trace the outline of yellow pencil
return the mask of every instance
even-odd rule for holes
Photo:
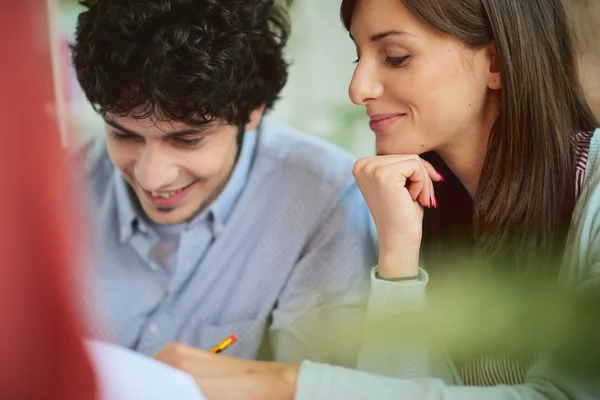
[[[213,353],[219,353],[225,350],[233,344],[238,340],[236,335],[235,334],[231,334],[231,335],[224,339],[211,349],[212,354]]]

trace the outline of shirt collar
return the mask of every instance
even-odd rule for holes
[[[134,207],[134,202],[130,195],[129,187],[118,168],[114,167],[114,178],[116,185],[115,189],[117,213],[120,230],[120,238],[121,242],[127,241],[133,233],[134,223],[137,217],[137,213]]]
[[[209,207],[213,215],[214,226],[218,227],[222,227],[226,225],[236,203],[248,180],[256,148],[257,136],[257,130],[244,132],[241,150],[236,164],[227,184],[219,195],[212,203]]]
[[[244,132],[240,153],[236,164],[227,184],[222,191],[206,210],[189,223],[193,226],[201,220],[208,218],[212,220],[213,230],[221,231],[227,223],[235,205],[248,180],[257,144],[257,130]],[[118,168],[114,168],[114,178],[116,182],[116,194],[117,212],[120,229],[120,242],[126,242],[133,234],[135,229],[140,226],[138,206],[130,193],[129,187]]]

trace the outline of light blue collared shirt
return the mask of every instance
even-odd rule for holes
[[[100,309],[116,343],[151,355],[175,340],[207,350],[233,332],[240,340],[226,352],[234,356],[296,362],[306,359],[352,365],[360,343],[371,267],[376,264],[376,251],[372,233],[372,220],[351,173],[354,158],[336,146],[303,134],[285,125],[264,118],[257,132],[246,132],[240,156],[230,180],[223,191],[205,211],[180,231],[173,269],[164,269],[150,254],[160,237],[137,213],[131,202],[123,179],[108,157],[103,137],[96,139],[89,149],[86,182],[91,194],[97,247],[94,258],[97,271]]]

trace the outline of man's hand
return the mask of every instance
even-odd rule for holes
[[[159,361],[192,375],[204,395],[210,400],[293,400],[300,366],[287,364],[239,359],[205,351],[179,343],[171,343],[159,351],[153,358]]]

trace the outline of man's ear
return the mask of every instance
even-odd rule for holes
[[[256,129],[262,118],[264,114],[265,107],[264,105],[254,110],[250,113],[250,119],[248,123],[247,123],[245,127],[245,131],[250,131]]]
[[[502,87],[501,77],[500,70],[500,62],[495,41],[492,40],[487,46],[486,51],[487,55],[489,59],[489,72],[488,87],[493,90],[500,90]]]

